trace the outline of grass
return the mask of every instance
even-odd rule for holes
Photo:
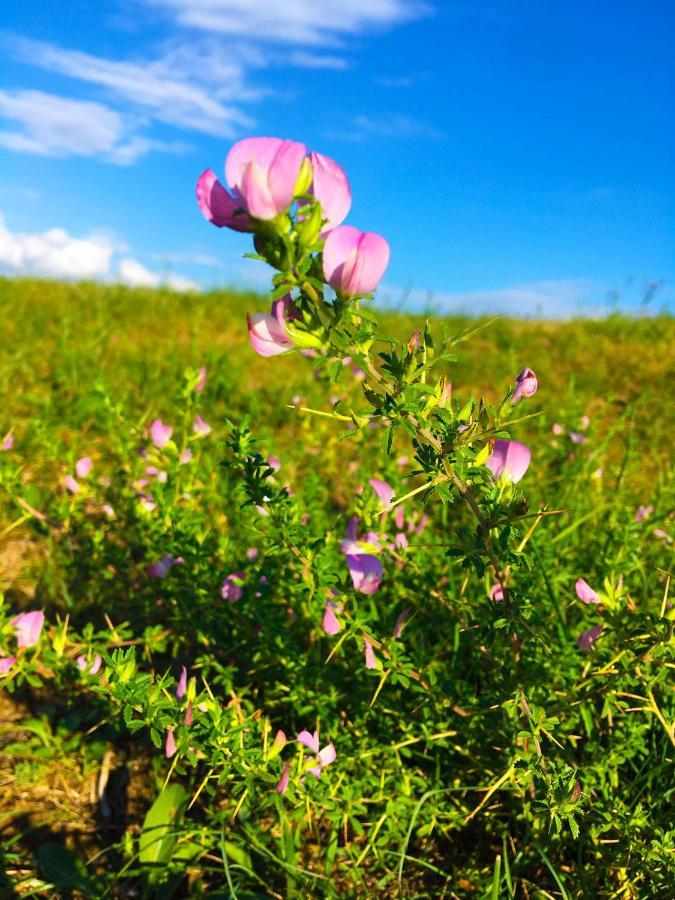
[[[466,539],[468,524],[457,504],[429,504],[430,525],[411,551],[393,557],[377,598],[350,599],[343,633],[329,640],[320,631],[324,585],[342,565],[337,543],[352,512],[375,521],[367,481],[377,474],[406,491],[405,467],[382,457],[379,437],[369,429],[350,433],[335,419],[298,410],[331,411],[331,393],[349,410],[361,387],[349,374],[332,386],[299,354],[261,360],[248,345],[244,315],[266,305],[258,296],[227,291],[194,296],[110,286],[0,279],[2,436],[12,430],[15,446],[0,458],[0,585],[6,597],[5,622],[20,609],[45,608],[47,617],[42,648],[0,692],[0,874],[0,896],[319,896],[666,897],[672,888],[672,656],[673,403],[675,324],[668,316],[560,322],[450,318],[432,324],[454,334],[482,327],[458,347],[459,362],[448,367],[455,398],[477,394],[496,402],[523,365],[536,370],[540,387],[513,433],[532,447],[533,463],[524,482],[530,511],[521,528],[532,561],[521,577],[522,647],[515,650],[502,611],[486,597],[490,581],[466,572],[446,550]],[[282,761],[265,754],[267,722],[292,734],[317,722],[339,753],[330,771],[281,797],[274,792]],[[247,417],[260,447],[282,459],[279,480],[293,487],[279,527],[241,505],[246,454],[233,449],[231,425]],[[139,512],[137,483],[148,462],[137,455],[149,423],[157,416],[174,425],[174,440],[194,450],[191,467],[159,454],[169,481],[153,488],[157,509]],[[169,761],[162,753],[179,661],[197,677],[197,696],[210,710],[189,729],[176,725],[180,752]],[[580,576],[604,593],[602,637],[590,655],[578,650],[577,638],[600,614],[576,601],[573,584]],[[63,479],[84,455],[94,458],[94,478],[77,497],[64,492]],[[74,670],[73,658],[83,650],[105,654],[105,676],[91,684]],[[405,337],[421,324],[421,316],[383,312],[383,332]],[[235,605],[218,599],[224,574],[246,571],[245,597]],[[148,582],[146,566],[167,552],[186,559],[160,584]],[[383,670],[363,669],[362,633],[372,634]],[[413,608],[403,644],[387,637],[399,612]],[[156,858],[146,816],[152,804],[163,831]],[[214,429],[203,441],[190,433],[196,410]],[[197,397],[188,386],[205,363],[208,387]],[[124,675],[129,647],[136,647],[133,674]],[[61,654],[57,640],[67,615],[69,632]],[[654,507],[643,523],[635,520],[639,505]],[[170,811],[162,788],[177,785]],[[114,508],[115,520],[102,514],[104,501]],[[11,627],[0,633],[9,653]],[[254,589],[249,570],[266,580]]]

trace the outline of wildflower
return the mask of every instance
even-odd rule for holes
[[[77,668],[82,672],[86,672],[90,675],[96,675],[100,670],[102,663],[102,658],[98,653],[90,664],[85,655],[79,655],[76,660]]]
[[[174,736],[174,730],[171,726],[167,730],[167,734],[165,744],[165,751],[164,751],[166,758],[171,758],[177,751],[177,747]]]
[[[379,665],[377,660],[370,640],[364,636],[364,656],[366,669],[378,669]]]
[[[168,479],[167,471],[161,470],[154,466],[147,466],[145,471],[148,476],[156,478],[158,482],[162,483],[166,483]]]
[[[581,417],[580,423],[580,427],[584,430],[588,429],[588,428],[590,424],[590,420],[589,416],[585,415]]]
[[[257,547],[252,547],[247,550],[246,556],[248,560],[253,561],[258,557],[259,551]]]
[[[495,583],[492,587],[489,593],[490,599],[496,602],[503,602],[504,598],[503,586],[499,583]]]
[[[516,388],[510,402],[514,404],[521,399],[531,397],[537,390],[538,384],[536,376],[532,369],[524,368],[515,379]]]
[[[559,423],[554,423],[552,427],[552,431],[554,435],[558,436],[564,433],[565,430],[563,426]]]
[[[584,579],[579,578],[575,585],[575,590],[578,598],[586,605],[600,603],[600,599],[596,591],[592,589]]]
[[[5,657],[0,659],[0,676],[8,675],[7,674],[16,661],[16,657]]]
[[[590,652],[594,644],[601,632],[603,627],[601,623],[587,630],[581,632],[578,638],[577,643],[580,648],[586,652]]]
[[[243,589],[242,585],[246,575],[241,572],[231,574],[226,577],[221,587],[221,596],[231,603],[237,602],[243,595]]]
[[[193,718],[193,708],[192,703],[188,702],[185,712],[184,719],[184,723],[187,728],[192,724]]]
[[[205,366],[199,368],[198,379],[193,389],[195,393],[201,393],[204,389],[206,382],[207,374],[207,370]]]
[[[178,683],[176,689],[176,697],[179,701],[185,696],[187,689],[187,670],[185,665],[181,665],[181,672]]]
[[[193,426],[193,433],[197,434],[201,436],[206,436],[212,431],[211,427],[200,415],[196,415]]]
[[[387,482],[374,478],[369,479],[369,483],[381,501],[383,507],[387,507],[391,502],[395,494],[394,490]]]
[[[585,435],[577,432],[569,431],[569,437],[572,442],[579,445],[585,443],[587,439]]]
[[[181,558],[175,558],[171,555],[167,554],[163,558],[156,562],[151,564],[147,567],[147,572],[150,577],[158,579],[165,579],[175,564],[179,564],[185,561]]]
[[[290,763],[287,762],[284,767],[281,777],[278,782],[275,789],[278,794],[283,795],[286,791],[288,787],[290,772]]]
[[[312,183],[311,192],[321,205],[321,209],[325,223],[321,233],[327,233],[345,220],[351,206],[351,188],[346,174],[340,166],[330,158],[312,151],[309,156],[312,172]]]
[[[516,483],[522,479],[528,469],[531,459],[531,452],[526,445],[517,441],[505,440],[497,440],[494,444],[493,452],[485,464],[497,479],[503,476],[508,480]]]
[[[0,451],[4,452],[12,449],[14,445],[14,437],[11,430],[4,438],[0,446]]]
[[[292,315],[292,302],[289,294],[273,302],[270,314],[258,313],[247,315],[249,338],[254,350],[260,355],[266,357],[280,354],[293,349],[296,345],[286,330],[286,319]]]
[[[326,603],[322,623],[322,628],[325,634],[331,636],[335,635],[341,630],[341,626],[335,612],[338,608],[336,604],[329,600]]]
[[[640,505],[636,511],[635,516],[636,522],[640,524],[654,511],[654,507],[650,505],[646,506]]]
[[[185,464],[189,463],[192,459],[192,451],[190,448],[186,448],[180,453],[179,460],[180,464]]]
[[[93,465],[92,458],[85,457],[77,460],[75,467],[77,477],[82,479],[87,477]]]
[[[304,730],[297,735],[297,741],[311,751],[315,756],[315,765],[306,769],[318,779],[323,769],[334,762],[336,758],[336,752],[332,742],[320,750],[318,731],[311,734],[308,731]]]
[[[347,553],[345,557],[354,588],[358,591],[367,595],[372,595],[378,590],[383,574],[382,564],[376,556],[362,553],[352,554]]]
[[[40,609],[19,614],[12,619],[10,623],[15,629],[17,640],[18,647],[31,647],[38,643],[44,620],[44,614]]]
[[[66,488],[70,493],[75,494],[79,491],[80,487],[78,483],[70,474],[66,476],[64,483]]]
[[[152,422],[150,431],[152,441],[157,448],[162,448],[166,446],[170,440],[174,429],[170,426],[163,423],[158,417]]]
[[[342,225],[331,231],[326,238],[323,253],[323,270],[326,281],[337,291],[347,296],[360,296],[373,292],[379,283],[388,265],[390,252],[388,242],[379,235],[369,232],[361,232],[352,226]]]

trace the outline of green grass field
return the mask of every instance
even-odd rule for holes
[[[329,639],[320,628],[325,599],[317,589],[342,562],[338,543],[353,512],[376,521],[368,478],[383,478],[403,493],[411,488],[399,446],[386,458],[376,429],[349,430],[329,413],[334,399],[348,411],[362,389],[347,366],[339,384],[331,384],[299,353],[263,360],[249,346],[244,315],[266,306],[258,296],[229,292],[187,295],[100,285],[0,279],[2,437],[11,431],[14,445],[0,454],[0,584],[5,600],[0,626],[0,658],[13,653],[11,619],[19,610],[45,609],[41,657],[29,650],[0,686],[0,896],[225,897],[670,897],[675,879],[672,802],[674,745],[672,567],[675,507],[673,460],[675,324],[668,316],[559,322],[449,318],[432,324],[453,334],[482,327],[456,348],[458,362],[445,364],[458,403],[473,392],[495,402],[524,365],[536,370],[540,386],[511,433],[533,450],[524,482],[530,508],[521,524],[532,562],[523,572],[518,647],[484,579],[461,567],[452,552],[471,526],[457,503],[429,502],[427,529],[388,559],[383,587],[374,597],[349,598],[343,632]],[[278,728],[290,738],[315,724],[335,744],[338,758],[316,783],[311,777],[279,796],[281,761],[267,751]],[[274,484],[292,489],[279,518],[259,516],[250,485],[242,491],[249,436],[231,437],[246,418],[261,451],[282,461]],[[194,679],[194,725],[175,718],[175,682],[182,664]],[[174,425],[175,452],[138,455],[155,418]],[[419,316],[381,313],[383,332],[404,338],[424,321]],[[75,495],[63,483],[81,456],[94,459],[93,472]],[[244,599],[230,604],[219,593],[225,575],[245,572]],[[577,601],[574,583],[581,577],[607,596],[600,610]],[[105,658],[100,681],[76,670],[75,657],[98,652]],[[182,560],[162,582],[147,578],[147,566],[168,553]],[[152,488],[152,510],[139,503],[148,464],[169,474]],[[363,629],[374,635],[380,668],[363,666]],[[603,631],[589,654],[577,646],[580,633],[603,620]],[[398,614],[413,610],[401,642],[389,637]],[[165,735],[174,720],[179,753],[166,759]],[[145,815],[158,797],[168,798],[156,811],[156,843]],[[202,438],[191,431],[197,412],[213,429]],[[207,366],[206,389],[194,394],[195,374]],[[405,506],[412,519],[424,510],[418,497]],[[189,446],[193,459],[182,465],[177,455]]]

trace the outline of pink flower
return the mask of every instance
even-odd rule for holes
[[[249,339],[255,351],[260,355],[266,357],[281,354],[293,349],[296,345],[286,331],[286,319],[291,314],[292,304],[289,294],[279,300],[273,302],[271,314],[259,313],[247,316]]]
[[[242,584],[245,578],[244,573],[239,572],[228,575],[225,579],[221,587],[221,596],[230,603],[237,602],[243,595],[243,589]]]
[[[341,626],[334,611],[338,608],[336,604],[329,600],[326,604],[322,621],[322,626],[323,630],[326,635],[333,636],[341,630]]]
[[[654,511],[654,507],[650,505],[646,506],[640,505],[636,511],[635,515],[635,519],[637,523],[641,524]]]
[[[330,158],[315,152],[311,152],[309,157],[313,176],[311,192],[320,203],[325,223],[323,230],[324,234],[339,225],[346,217],[351,206],[351,188],[346,174],[342,168]]]
[[[77,477],[82,479],[87,477],[93,465],[92,458],[85,457],[77,460],[75,468]]]
[[[571,441],[576,444],[581,444],[585,443],[587,439],[585,435],[577,432],[570,431],[569,436]]]
[[[315,756],[315,766],[307,769],[310,772],[318,779],[323,769],[334,762],[336,758],[336,752],[332,742],[327,745],[321,750],[319,750],[319,741],[318,730],[311,734],[308,731],[304,730],[297,735],[297,741],[311,751]]]
[[[388,265],[390,253],[387,241],[379,235],[369,232],[361,232],[352,226],[338,226],[327,235],[323,253],[323,270],[326,281],[337,291],[347,296],[360,296],[371,293],[376,289]]]
[[[197,200],[202,213],[207,220],[218,227],[226,226],[234,230],[242,232],[248,232],[253,230],[253,225],[241,202],[234,199],[223,186],[211,168],[207,168],[198,178],[196,189]]]
[[[552,427],[552,431],[554,435],[558,436],[564,433],[565,430],[563,426],[559,423],[554,423]]]
[[[269,466],[274,472],[278,472],[281,468],[281,461],[275,455],[271,455],[267,457],[267,462]]]
[[[496,602],[503,602],[504,598],[503,589],[501,584],[495,583],[492,587],[489,593],[490,599]]]
[[[38,643],[44,620],[44,612],[37,610],[19,614],[11,620],[10,624],[15,628],[18,647],[31,647]]]
[[[185,712],[184,718],[184,722],[185,726],[189,727],[192,723],[193,719],[193,710],[192,703],[188,703]]]
[[[586,652],[590,652],[595,641],[596,641],[602,630],[603,626],[601,624],[593,627],[580,633],[577,643],[580,648]]]
[[[78,669],[83,672],[87,671],[87,674],[95,675],[99,672],[102,662],[101,656],[97,654],[91,663],[91,665],[84,655],[79,655],[76,660],[76,664]]]
[[[66,488],[70,493],[75,494],[79,491],[80,487],[78,483],[72,475],[67,475],[64,482]]]
[[[362,553],[356,554],[345,554],[345,558],[354,588],[358,591],[367,595],[371,595],[377,592],[383,575],[382,563],[375,555]]]
[[[369,639],[364,636],[364,651],[365,665],[366,669],[378,669],[379,667],[372,645]]]
[[[185,448],[181,453],[179,459],[180,464],[185,464],[189,463],[192,459],[192,452],[190,448]]]
[[[575,585],[575,590],[578,598],[585,604],[599,604],[600,600],[595,590],[592,589],[584,579],[579,578]]]
[[[290,772],[290,763],[287,762],[284,767],[281,777],[275,788],[276,792],[282,795],[285,793],[288,787]]]
[[[151,564],[147,568],[147,572],[150,577],[158,579],[162,579],[166,578],[170,571],[175,565],[183,562],[182,558],[175,558],[171,555],[167,553],[163,558],[156,562]]]
[[[184,664],[181,668],[181,672],[178,683],[176,689],[176,697],[179,701],[185,696],[187,689],[187,670]]]
[[[197,393],[201,393],[204,389],[206,383],[207,375],[207,370],[205,366],[201,366],[199,370],[198,376],[199,376],[193,390]]]
[[[0,659],[0,676],[6,675],[16,661],[16,657],[5,657]]]
[[[395,494],[394,490],[387,482],[374,478],[369,479],[369,483],[381,501],[383,507],[387,507],[391,502]]]
[[[168,478],[167,472],[159,469],[155,466],[149,466],[144,470],[148,476],[156,478],[158,482],[162,483],[166,483]]]
[[[200,415],[196,415],[193,426],[193,433],[197,434],[201,436],[206,436],[212,431],[211,427]]]
[[[246,556],[249,561],[255,560],[259,554],[259,548],[253,547],[247,550]]]
[[[7,451],[13,448],[14,444],[14,437],[11,430],[4,438],[0,447],[0,451]]]
[[[167,730],[167,734],[165,744],[165,757],[170,758],[177,752],[177,748],[174,736],[174,729],[170,727]]]
[[[170,440],[173,432],[173,427],[166,425],[158,418],[152,422],[150,431],[152,441],[156,447],[161,448],[165,447]]]
[[[516,388],[510,402],[515,403],[521,399],[531,397],[537,390],[538,384],[536,376],[532,369],[524,368],[515,379]]]
[[[521,480],[527,470],[531,460],[531,452],[525,444],[510,440],[496,440],[494,446],[492,454],[485,464],[497,479],[503,476],[510,481],[516,483]]]

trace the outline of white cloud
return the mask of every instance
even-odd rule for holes
[[[162,123],[218,136],[232,136],[236,126],[250,124],[250,120],[238,108],[243,101],[257,98],[258,93],[248,90],[244,84],[245,66],[235,53],[224,54],[213,47],[177,46],[155,60],[114,60],[97,57],[80,51],[61,48],[52,44],[15,37],[8,40],[9,48],[14,57],[31,65],[104,88],[110,95]],[[247,63],[261,62],[255,54],[241,52]]]
[[[148,139],[131,134],[134,125],[117,112],[97,102],[74,100],[39,91],[23,90],[8,92],[0,90],[0,118],[18,124],[18,129],[0,131],[0,145],[15,151],[53,157],[82,156],[97,156],[118,164],[131,164],[151,150],[170,152],[183,152],[185,145]]]
[[[272,42],[313,45],[335,44],[347,36],[394,26],[431,14],[433,7],[424,0],[319,0],[145,0],[147,5],[163,7],[172,12],[180,24],[210,32],[238,36]]]
[[[339,70],[346,70],[349,66],[348,61],[342,57],[333,55],[317,54],[305,51],[296,51],[290,55],[289,60],[291,64],[298,67],[314,69]]]
[[[80,279],[99,278],[108,274],[115,247],[111,239],[94,236],[83,238],[74,238],[61,228],[55,228],[39,233],[23,233],[11,232],[4,223],[4,218],[0,213],[0,268],[11,273],[18,273],[68,279]]]
[[[443,133],[427,123],[402,114],[380,114],[376,116],[359,115],[354,118],[350,127],[337,131],[328,131],[327,135],[333,138],[351,141],[364,141],[373,136],[390,139],[410,140],[415,138],[440,139],[444,137]]]
[[[177,275],[168,273],[162,275],[152,272],[133,258],[125,258],[120,261],[117,272],[117,280],[131,287],[147,287],[154,288],[165,286],[180,292],[198,291],[198,286],[195,282]]]
[[[109,236],[93,234],[82,238],[74,237],[62,228],[54,228],[38,233],[12,232],[5,224],[4,216],[0,212],[0,271],[11,274],[39,276],[70,280],[91,279],[105,281],[118,280],[133,287],[138,286],[158,287],[165,285],[177,291],[192,291],[200,289],[195,282],[176,274],[168,272],[160,275],[152,272],[131,257],[122,258],[115,267],[114,261],[116,254],[125,249],[124,245]]]

